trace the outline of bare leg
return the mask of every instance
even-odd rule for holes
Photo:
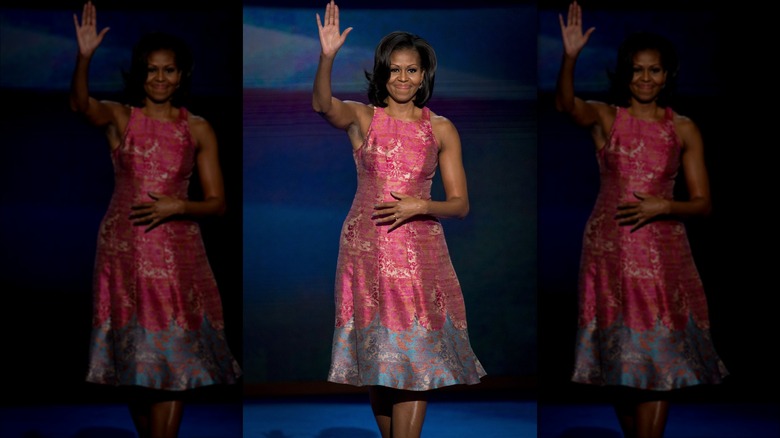
[[[180,400],[171,400],[169,401],[159,402],[152,405],[152,438],[176,438],[179,434],[179,427],[181,424],[181,417],[184,410],[184,403]]]
[[[373,413],[381,434],[382,438],[391,438],[391,426],[393,410],[393,406],[391,394],[389,388],[373,386],[369,390],[369,397]]]
[[[419,438],[421,434],[422,429],[427,407],[427,400],[414,399],[406,401],[399,402],[393,405],[392,428],[393,438]]]
[[[668,416],[669,402],[664,400],[651,401],[638,404],[636,410],[636,434],[637,438],[662,438]]]
[[[374,386],[369,389],[369,393],[372,409],[381,434],[383,438],[416,438],[420,437],[427,407],[427,393],[418,391],[407,391],[384,387]]]
[[[624,438],[636,438],[635,428],[636,430],[636,410],[637,404],[635,403],[626,402],[622,403],[618,403],[614,404],[614,408],[621,426]]]
[[[140,438],[150,438],[151,436],[150,422],[151,410],[151,404],[146,402],[129,402],[129,408],[132,419],[139,437]]]

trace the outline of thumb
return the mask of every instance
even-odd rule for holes
[[[390,194],[396,199],[400,200],[406,197],[407,197],[407,195],[399,193],[400,192],[391,191]]]
[[[633,192],[633,194],[637,199],[642,200],[643,200],[650,195],[649,194],[640,192]]]
[[[161,196],[163,196],[162,194],[154,192],[148,192],[148,196],[153,199],[155,200],[159,200]]]

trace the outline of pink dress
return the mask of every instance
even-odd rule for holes
[[[681,144],[674,128],[674,112],[668,107],[662,121],[647,121],[632,117],[626,108],[619,108],[607,144],[597,154],[601,178],[601,187],[594,209],[585,227],[580,272],[579,321],[574,376],[575,382],[603,385],[619,385],[652,390],[667,390],[705,383],[718,383],[728,373],[715,351],[710,335],[707,305],[701,280],[694,263],[683,223],[672,219],[656,220],[631,233],[631,226],[619,226],[614,218],[619,203],[637,201],[632,193],[641,192],[672,200],[675,180],[681,163]]]
[[[242,372],[227,346],[219,291],[206,256],[198,224],[188,220],[171,220],[147,232],[144,226],[133,226],[128,217],[134,204],[150,202],[149,191],[187,199],[189,181],[195,164],[196,147],[189,131],[188,112],[181,107],[179,119],[174,122],[160,121],[146,117],[141,109],[133,107],[122,144],[112,154],[115,177],[115,187],[108,210],[100,225],[93,282],[94,296],[92,341],[87,382],[113,385],[133,385],[166,390],[183,390],[216,383],[234,384]]]
[[[429,108],[423,108],[421,120],[408,122],[393,119],[377,106],[363,146],[353,152],[358,174],[357,192],[341,233],[335,290],[336,318],[331,365],[328,380],[357,386],[377,385],[409,390],[426,390],[454,384],[477,384],[485,372],[472,350],[469,342],[463,296],[449,256],[441,225],[435,217],[416,217],[388,233],[389,225],[377,225],[372,218],[375,203],[396,200],[389,194],[393,191],[424,199],[430,199],[431,184],[438,162],[439,147],[433,135]]]

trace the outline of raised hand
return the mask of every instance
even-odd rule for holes
[[[563,16],[559,13],[559,18],[565,54],[570,57],[576,57],[587,42],[595,27],[591,27],[587,31],[583,33],[582,22],[582,13],[581,8],[575,0],[569,5],[567,22],[564,24]]]
[[[79,47],[79,55],[86,57],[91,57],[102,41],[109,28],[102,29],[98,34],[96,22],[96,9],[90,0],[83,7],[81,24],[79,24],[77,14],[73,14],[73,18]]]
[[[345,41],[347,36],[353,27],[346,28],[343,33],[340,31],[339,16],[339,10],[334,0],[327,4],[323,23],[320,18],[319,14],[316,14],[318,28],[321,45],[321,50],[323,56],[330,57],[334,57]]]

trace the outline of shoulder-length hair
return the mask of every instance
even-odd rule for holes
[[[416,35],[405,32],[396,31],[389,34],[382,38],[375,51],[373,72],[364,72],[369,83],[368,88],[368,100],[376,107],[387,107],[386,99],[389,95],[387,88],[387,82],[390,76],[390,57],[393,51],[408,49],[414,50],[419,54],[423,73],[423,79],[421,85],[416,94],[413,102],[415,106],[422,108],[432,96],[437,62],[435,51],[427,41]]]
[[[191,85],[191,74],[193,67],[193,56],[187,44],[178,37],[162,32],[154,32],[143,35],[133,48],[130,70],[123,73],[125,85],[125,94],[129,104],[138,107],[143,106],[146,96],[144,85],[148,76],[148,59],[152,53],[161,50],[169,50],[173,52],[176,66],[181,73],[181,80],[179,86],[173,95],[171,101],[174,106],[181,107],[189,96]]]
[[[667,75],[665,84],[658,97],[657,101],[660,106],[667,106],[676,88],[677,75],[679,67],[679,59],[673,44],[666,38],[658,34],[646,32],[640,32],[631,35],[625,39],[619,48],[617,57],[616,68],[610,75],[611,86],[610,91],[614,104],[621,106],[628,106],[631,96],[629,87],[634,74],[634,58],[637,53],[648,50],[656,50],[659,54],[662,66]]]

